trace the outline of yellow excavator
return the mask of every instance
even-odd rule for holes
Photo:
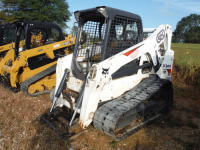
[[[56,76],[55,71],[56,69],[57,59],[72,53],[73,47],[75,43],[75,37],[72,37],[72,35],[68,35],[67,37],[64,37],[62,31],[60,27],[54,24],[49,23],[31,22],[17,22],[16,24],[15,43],[14,41],[15,47],[9,50],[4,57],[0,60],[0,74],[3,84],[10,88],[13,91],[17,91],[20,89],[28,95],[31,96],[36,96],[40,94],[48,93],[56,84]]]

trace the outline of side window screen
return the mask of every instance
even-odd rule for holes
[[[138,23],[134,22],[131,24],[127,24],[126,29],[126,39],[129,40],[136,40],[138,36],[138,33],[137,24]]]
[[[140,26],[141,26],[139,21],[131,18],[128,18],[119,16],[115,16],[114,20],[112,20],[108,39],[108,43],[106,51],[106,55],[105,58],[111,57],[112,56],[134,45],[138,43],[138,40],[140,32]]]
[[[46,36],[45,32],[42,32],[42,30],[34,29],[33,29],[31,33],[31,48],[35,48],[43,45],[44,41],[44,39],[42,38],[46,37]]]
[[[56,29],[52,28],[35,28],[31,30],[31,43],[30,48],[34,48],[45,45],[53,43],[58,41],[59,36],[59,32]]]
[[[106,29],[107,25],[108,24],[104,23],[101,28],[101,38],[100,38],[102,42],[104,40],[105,34]]]
[[[115,25],[116,39],[119,40],[123,40],[123,27],[120,23],[120,25]]]
[[[57,42],[59,37],[59,32],[54,28],[52,28],[52,34],[54,43],[55,42]]]

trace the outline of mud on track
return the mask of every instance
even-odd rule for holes
[[[131,150],[136,149],[140,150],[161,149],[200,149],[200,89],[184,86],[174,86],[174,106],[171,114],[163,119],[157,121],[128,138],[118,143],[114,141],[110,138],[99,132],[90,125],[88,129],[88,133],[79,137],[75,140],[70,142],[65,141],[46,125],[38,122],[36,118],[45,112],[48,111],[51,105],[48,95],[45,95],[37,97],[29,97],[21,92],[17,93],[13,93],[0,86],[0,150],[14,149],[18,150],[37,149],[47,150],[68,149],[71,147],[74,149],[86,150],[105,149]]]

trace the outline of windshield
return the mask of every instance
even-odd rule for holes
[[[79,45],[77,53],[76,60],[82,73],[86,73],[87,64],[88,65],[90,65],[87,67],[91,67],[93,63],[99,63],[97,62],[101,61],[101,53],[103,44],[102,44],[104,39],[106,27],[106,23],[90,21],[88,21],[83,25],[81,33],[81,40],[79,43]]]
[[[8,44],[12,43],[14,39],[13,40],[15,33],[15,28],[5,28],[4,31],[3,37],[3,41],[2,45]]]

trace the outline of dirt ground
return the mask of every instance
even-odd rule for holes
[[[83,150],[114,150],[112,149],[121,150],[152,150],[157,149],[170,150],[175,149],[179,150],[183,149],[200,150],[200,89],[194,87],[180,86],[175,85],[174,88],[174,104],[173,109],[169,115],[162,119],[155,122],[147,127],[142,129],[125,140],[118,142],[113,141],[112,139],[101,133],[91,126],[87,129],[87,133],[78,137],[78,138],[73,141],[68,142],[63,139],[53,130],[49,128],[46,124],[42,124],[35,119],[45,112],[52,106],[48,95],[45,95],[37,97],[31,97],[27,96],[21,92],[17,93],[13,93],[0,86],[0,149],[3,150],[30,150],[36,149],[49,150],[62,150],[66,149]]]

